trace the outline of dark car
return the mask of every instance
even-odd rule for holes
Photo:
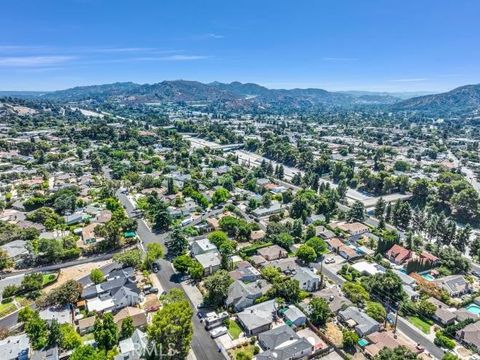
[[[158,261],[154,261],[156,262],[153,262],[152,266],[152,270],[154,273],[158,273],[160,271],[161,267],[159,262]]]

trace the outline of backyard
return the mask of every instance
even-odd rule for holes
[[[249,345],[236,346],[238,347],[233,348],[228,351],[229,354],[231,359],[237,359],[237,354],[242,353],[246,356],[242,357],[246,359],[251,359],[254,357],[255,353],[255,345],[247,344]]]

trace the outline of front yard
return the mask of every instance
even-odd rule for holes
[[[409,317],[408,318],[409,322],[426,334],[429,334],[431,329],[431,327],[433,324],[432,322],[421,318],[416,316],[411,316]]]
[[[228,322],[228,332],[230,336],[233,340],[238,339],[240,335],[242,332],[242,330],[238,323],[234,320],[229,319]]]

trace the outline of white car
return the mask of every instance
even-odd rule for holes
[[[331,257],[332,258],[327,258],[325,261],[326,265],[327,264],[335,263],[335,258]]]
[[[210,331],[210,334],[212,338],[216,338],[223,335],[227,333],[228,330],[227,329],[225,326],[220,326],[222,327],[218,327]]]

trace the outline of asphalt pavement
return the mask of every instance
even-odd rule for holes
[[[191,347],[195,355],[198,360],[202,359],[224,359],[224,356],[219,351],[218,345],[210,336],[209,332],[205,330],[200,320],[196,315],[197,311],[194,305],[190,300],[181,285],[179,276],[174,271],[171,263],[164,259],[159,260],[161,270],[156,274],[164,290],[167,291],[173,288],[178,288],[184,292],[194,311],[193,321],[194,332],[191,344]],[[168,237],[170,233],[157,234],[151,231],[143,219],[137,219],[138,226],[137,230],[137,234],[144,248],[149,243],[160,243],[165,246],[165,241]],[[117,192],[117,196],[120,202],[124,205],[128,215],[132,218],[132,212],[134,208],[128,197],[124,194]],[[222,208],[207,214],[211,215],[217,211],[222,211]],[[206,213],[203,217],[207,216]]]

